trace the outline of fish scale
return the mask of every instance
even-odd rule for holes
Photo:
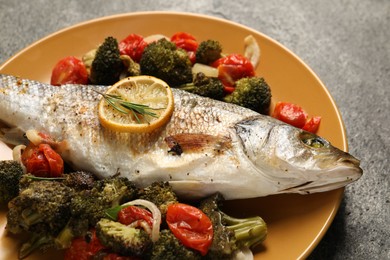
[[[96,91],[105,92],[106,86],[74,85],[52,86],[48,84],[7,75],[0,75],[0,120],[8,127],[2,129],[2,140],[7,143],[15,143],[14,136],[9,134],[16,128],[22,133],[32,129],[47,134],[57,141],[56,149],[67,163],[77,170],[83,170],[92,172],[102,179],[119,174],[128,178],[140,186],[146,186],[155,181],[169,181],[177,193],[188,198],[196,198],[203,197],[218,191],[227,199],[238,199],[256,197],[288,192],[305,194],[330,190],[342,187],[361,177],[362,171],[356,158],[334,147],[324,139],[248,109],[173,89],[175,107],[170,121],[163,127],[148,133],[137,134],[116,132],[103,128],[99,123],[97,105],[101,97]],[[312,140],[323,145],[319,148],[309,145]]]

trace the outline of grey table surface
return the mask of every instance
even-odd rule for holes
[[[309,257],[311,259],[390,259],[390,173],[389,168],[390,144],[390,0],[384,0],[315,0],[311,1],[297,0],[250,1],[242,0],[231,1],[213,0],[180,1],[122,0],[79,1],[75,0],[26,0],[20,1],[0,0],[0,63],[4,62],[14,54],[37,40],[58,30],[86,20],[114,14],[141,11],[177,11],[199,13],[227,19],[250,27],[275,39],[291,50],[312,68],[329,90],[340,110],[347,132],[350,153],[360,159],[364,174],[360,180],[347,187],[338,212],[331,226],[319,244]]]

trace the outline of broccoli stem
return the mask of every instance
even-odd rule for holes
[[[249,248],[253,247],[264,241],[267,235],[267,228],[266,224],[262,218],[258,216],[254,217],[241,219],[232,217],[225,213],[221,212],[222,219],[226,224],[226,228],[232,231],[234,231],[237,242],[241,246]]]
[[[43,236],[40,234],[33,234],[31,238],[25,243],[21,246],[19,253],[19,259],[24,259],[34,251],[40,248],[45,245],[49,244],[52,242],[52,238],[48,236]]]
[[[71,243],[74,238],[75,237],[71,228],[67,225],[59,234],[55,239],[54,241],[57,248],[62,249],[64,249],[70,247]]]
[[[192,91],[197,87],[192,83],[187,83],[185,84],[184,84],[179,87],[178,88],[182,90],[188,91]]]
[[[32,209],[28,209],[28,208],[24,210],[23,209],[22,215],[24,223],[28,224],[27,225],[27,226],[31,226],[44,220],[43,216],[36,211]]]

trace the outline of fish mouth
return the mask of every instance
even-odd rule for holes
[[[319,174],[316,180],[309,180],[305,182],[295,186],[287,188],[280,192],[287,193],[294,192],[302,194],[308,194],[320,192],[324,192],[344,187],[349,184],[357,180],[362,176],[363,170],[357,165],[355,161],[350,161],[351,165],[346,165],[346,161],[344,160],[343,165],[328,171],[324,173]]]

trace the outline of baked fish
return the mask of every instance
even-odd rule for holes
[[[137,134],[113,132],[100,126],[97,113],[97,105],[101,97],[96,91],[105,92],[106,86],[64,85],[59,87],[6,75],[0,75],[0,120],[8,127],[2,129],[2,140],[7,143],[16,142],[19,132],[24,133],[32,129],[46,134],[56,141],[52,144],[62,156],[64,160],[78,170],[90,171],[102,178],[118,175],[127,177],[141,187],[156,181],[169,181],[179,195],[191,198],[203,197],[217,191],[221,192],[226,199],[238,199],[264,196],[283,193],[297,193],[306,194],[326,191],[342,187],[358,179],[362,174],[359,161],[349,154],[334,147],[327,141],[316,135],[303,131],[272,118],[235,105],[221,102],[173,89],[175,104],[173,115],[167,125],[150,133]]]

